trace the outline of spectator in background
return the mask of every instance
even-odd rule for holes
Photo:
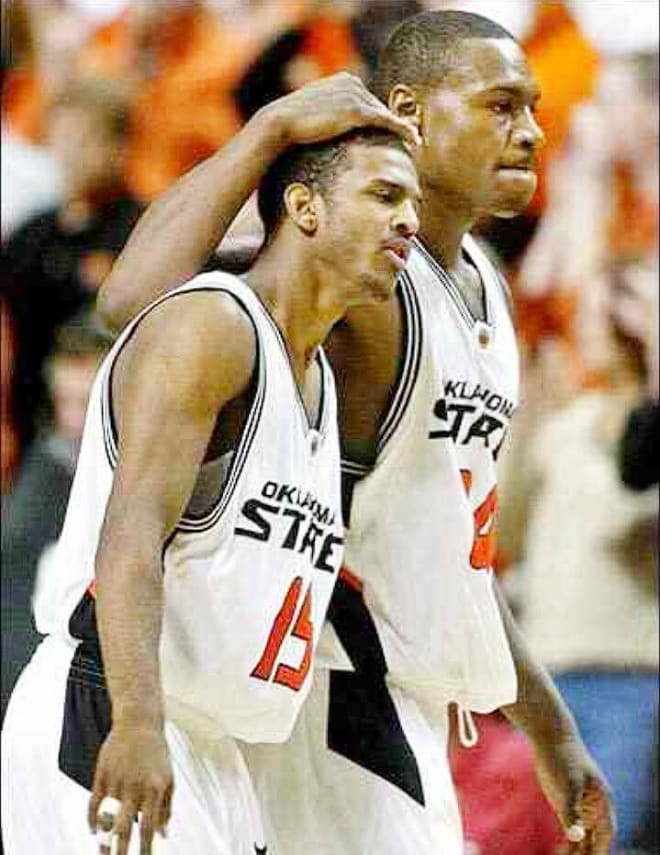
[[[283,30],[274,37],[247,70],[238,83],[235,94],[243,122],[248,120],[262,106],[316,79],[344,70],[360,76],[365,70],[352,29],[352,22],[361,5],[360,0],[316,0],[295,26]]]
[[[521,559],[518,587],[521,624],[536,653],[550,667],[588,745],[612,787],[619,824],[618,844],[632,847],[652,812],[658,700],[657,495],[630,493],[619,480],[619,442],[630,411],[647,392],[647,368],[639,338],[625,321],[633,284],[642,281],[656,304],[641,313],[646,318],[657,316],[657,103],[636,59],[605,61],[593,99],[574,110],[568,143],[549,171],[548,207],[520,269],[519,288],[529,298],[564,310],[534,318],[523,312],[521,328],[527,344],[524,380],[527,404],[514,426],[512,447],[502,456],[500,542],[513,560]]]
[[[389,3],[382,0],[362,0],[352,20],[352,28],[354,39],[365,66],[366,75],[370,80],[376,71],[379,54],[384,47],[391,32],[395,26],[404,20],[423,10],[425,4],[416,0],[399,0],[395,3]]]
[[[15,680],[40,640],[33,623],[31,605],[38,563],[44,550],[58,538],[63,521],[75,469],[91,385],[99,365],[108,348],[108,340],[94,324],[92,317],[87,313],[61,327],[56,331],[54,350],[45,363],[45,378],[53,411],[52,425],[39,434],[27,449],[17,482],[11,494],[2,501],[2,715]]]
[[[645,357],[647,380],[646,388],[641,390],[640,400],[634,406],[628,415],[619,446],[619,473],[623,484],[631,490],[644,491],[660,482],[660,359],[659,349],[660,339],[658,305],[659,272],[657,264],[648,266],[639,264],[625,267],[619,272],[618,279],[617,321],[627,334],[639,342]]]
[[[509,274],[513,278],[523,254],[547,207],[548,173],[554,160],[560,155],[568,139],[573,111],[579,104],[590,99],[594,94],[601,62],[598,52],[583,32],[567,0],[530,0],[533,10],[531,28],[521,42],[543,95],[537,107],[537,118],[546,135],[546,142],[538,157],[538,187],[529,207],[524,213],[513,220],[489,218],[478,225],[478,229],[482,236],[497,246],[497,251]],[[532,314],[535,320],[539,316],[548,324],[561,323],[564,307],[555,293],[528,306],[525,295],[515,291],[515,278],[513,285],[518,304],[518,312],[524,321],[526,314]]]
[[[621,441],[620,474],[624,485],[633,490],[644,490],[659,483],[660,477],[660,448],[658,441],[660,434],[660,404],[656,398],[637,405],[629,414]]]
[[[150,0],[133,6],[131,20],[141,69],[133,112],[133,131],[127,158],[127,181],[136,195],[145,200],[154,198],[184,172],[211,154],[239,130],[241,122],[233,91],[245,70],[263,46],[275,33],[298,21],[305,10],[304,0],[248,0],[228,10],[220,3],[214,8],[201,0]]]
[[[12,0],[3,4],[3,37],[1,43],[2,69],[2,182],[0,226],[3,241],[21,224],[36,213],[57,204],[61,194],[60,177],[51,154],[45,147],[39,144],[39,119],[35,119],[35,113],[40,115],[41,99],[36,110],[32,106],[34,102],[31,91],[36,79],[36,51],[34,27],[24,3]]]
[[[15,333],[15,364],[11,387],[12,410],[21,446],[32,440],[39,421],[48,416],[42,376],[43,363],[51,348],[55,327],[69,318],[83,306],[93,304],[97,290],[140,214],[141,207],[126,190],[121,179],[124,144],[127,132],[128,106],[122,90],[108,81],[89,79],[69,82],[56,96],[49,111],[49,141],[61,169],[67,191],[59,206],[33,218],[16,231],[4,247],[2,260],[3,300]]]

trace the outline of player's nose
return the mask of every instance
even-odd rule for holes
[[[405,237],[411,238],[416,234],[419,229],[419,219],[415,205],[412,199],[408,198],[398,207],[394,216],[394,220],[393,225],[396,233]]]
[[[535,151],[542,147],[545,143],[545,135],[542,129],[538,123],[532,110],[528,106],[522,112],[520,120],[514,132],[514,137],[516,141],[521,147]]]

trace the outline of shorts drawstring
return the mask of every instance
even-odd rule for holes
[[[457,716],[459,740],[461,745],[466,748],[470,748],[476,745],[479,738],[478,732],[470,709],[457,703]]]

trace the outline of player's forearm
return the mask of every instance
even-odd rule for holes
[[[147,208],[135,228],[99,292],[97,307],[105,322],[113,329],[121,329],[140,309],[159,296],[197,274],[217,246],[240,209],[272,162],[287,145],[286,132],[277,112],[265,106],[226,146],[183,176]]]
[[[512,615],[499,586],[495,583],[498,602],[515,664],[518,682],[518,695],[515,703],[502,707],[501,710],[511,722],[528,736],[538,751],[543,750],[560,741],[579,738],[575,723],[569,710],[558,691],[550,675],[540,662],[536,660]]]
[[[162,729],[164,717],[159,661],[159,645],[162,621],[162,571],[159,548],[148,544],[136,544],[118,531],[105,540],[97,556],[96,567],[97,591],[97,617],[105,674],[112,704],[113,727],[123,724],[134,727],[145,726]],[[133,521],[132,525],[137,527],[140,523]]]

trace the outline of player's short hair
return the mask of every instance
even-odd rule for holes
[[[485,17],[472,13],[456,10],[432,10],[419,13],[405,20],[393,30],[379,57],[377,69],[371,84],[372,90],[385,104],[393,87],[398,84],[421,87],[438,84],[456,62],[461,44],[465,39],[515,39],[511,33],[499,24]]]
[[[350,147],[354,145],[396,147],[408,154],[407,146],[396,133],[383,128],[367,127],[352,130],[333,139],[311,144],[291,146],[276,159],[260,182],[257,201],[259,213],[263,222],[267,241],[274,235],[282,221],[285,213],[284,196],[286,188],[291,184],[299,182],[327,197],[343,167]]]

